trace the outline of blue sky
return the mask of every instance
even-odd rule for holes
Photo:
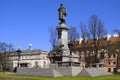
[[[107,30],[110,34],[113,34],[113,30],[115,29],[119,29],[120,31],[120,0],[0,0],[0,41],[8,43],[12,43],[17,50],[17,46],[20,46],[22,50],[23,49],[27,49],[28,48],[28,44],[30,43],[34,46],[31,47],[34,49],[40,49],[48,51],[51,49],[51,45],[49,41],[49,33],[48,31],[49,27],[55,27],[57,26],[59,21],[58,18],[58,11],[57,11],[60,5],[60,3],[63,3],[67,10],[68,16],[67,14],[66,21],[67,25],[70,26],[75,26],[80,34],[80,27],[79,29],[80,23],[81,21],[87,23],[89,19],[92,14],[96,14],[101,19],[104,21],[104,25]]]

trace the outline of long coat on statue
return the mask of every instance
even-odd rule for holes
[[[65,22],[65,16],[67,15],[65,7],[64,7],[62,4],[58,10],[59,12],[59,20],[61,20],[61,22]]]

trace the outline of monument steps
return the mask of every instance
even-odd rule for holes
[[[62,75],[67,76],[77,76],[79,72],[80,73],[82,69],[83,68],[77,67],[59,67],[54,69],[62,74]]]
[[[73,67],[58,67],[54,68],[19,68],[17,72],[18,73],[16,73],[12,75],[19,76],[35,76],[50,77],[54,77],[69,76],[85,76],[92,77],[101,76],[108,75],[112,75],[112,73],[102,70],[104,69],[92,68],[87,68]]]
[[[19,68],[17,72],[18,73],[16,73],[12,75],[19,76],[36,76],[49,77],[58,77],[63,76],[63,75],[54,69],[52,68]]]
[[[102,70],[104,69],[94,68],[83,68],[82,71],[77,75],[80,76],[85,76],[92,77],[101,76],[108,75],[112,75],[112,73]]]

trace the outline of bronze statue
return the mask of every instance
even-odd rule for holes
[[[59,15],[59,19],[61,22],[59,23],[65,23],[65,18],[67,14],[66,11],[65,6],[64,8],[63,4],[61,4],[59,10],[58,8]]]

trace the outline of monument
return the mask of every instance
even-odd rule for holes
[[[58,33],[58,44],[56,48],[51,51],[48,55],[48,59],[49,58],[51,63],[50,64],[49,68],[18,68],[17,73],[16,73],[12,75],[28,76],[35,76],[52,77],[69,76],[87,76],[92,77],[106,75],[112,75],[112,73],[107,72],[102,69],[96,68],[84,68],[80,67],[79,58],[79,56],[71,51],[71,49],[73,45],[68,39],[68,32],[69,28],[66,23],[65,18],[67,14],[66,11],[65,7],[61,3],[59,10],[58,8],[59,14],[59,19],[60,21],[56,29],[57,29]]]
[[[59,19],[60,21],[56,29],[57,29],[58,33],[58,47],[56,51],[56,55],[57,54],[59,54],[59,58],[58,55],[55,56],[54,54],[54,58],[56,57],[58,59],[54,59],[54,64],[55,63],[57,64],[55,65],[62,66],[68,66],[66,67],[73,66],[80,66],[79,60],[79,56],[71,51],[71,47],[74,45],[68,40],[68,32],[69,28],[66,23],[65,18],[67,16],[67,12],[66,9],[63,4],[61,4],[59,10],[58,8],[59,15]],[[53,56],[51,52],[49,57],[53,62],[52,57]]]

